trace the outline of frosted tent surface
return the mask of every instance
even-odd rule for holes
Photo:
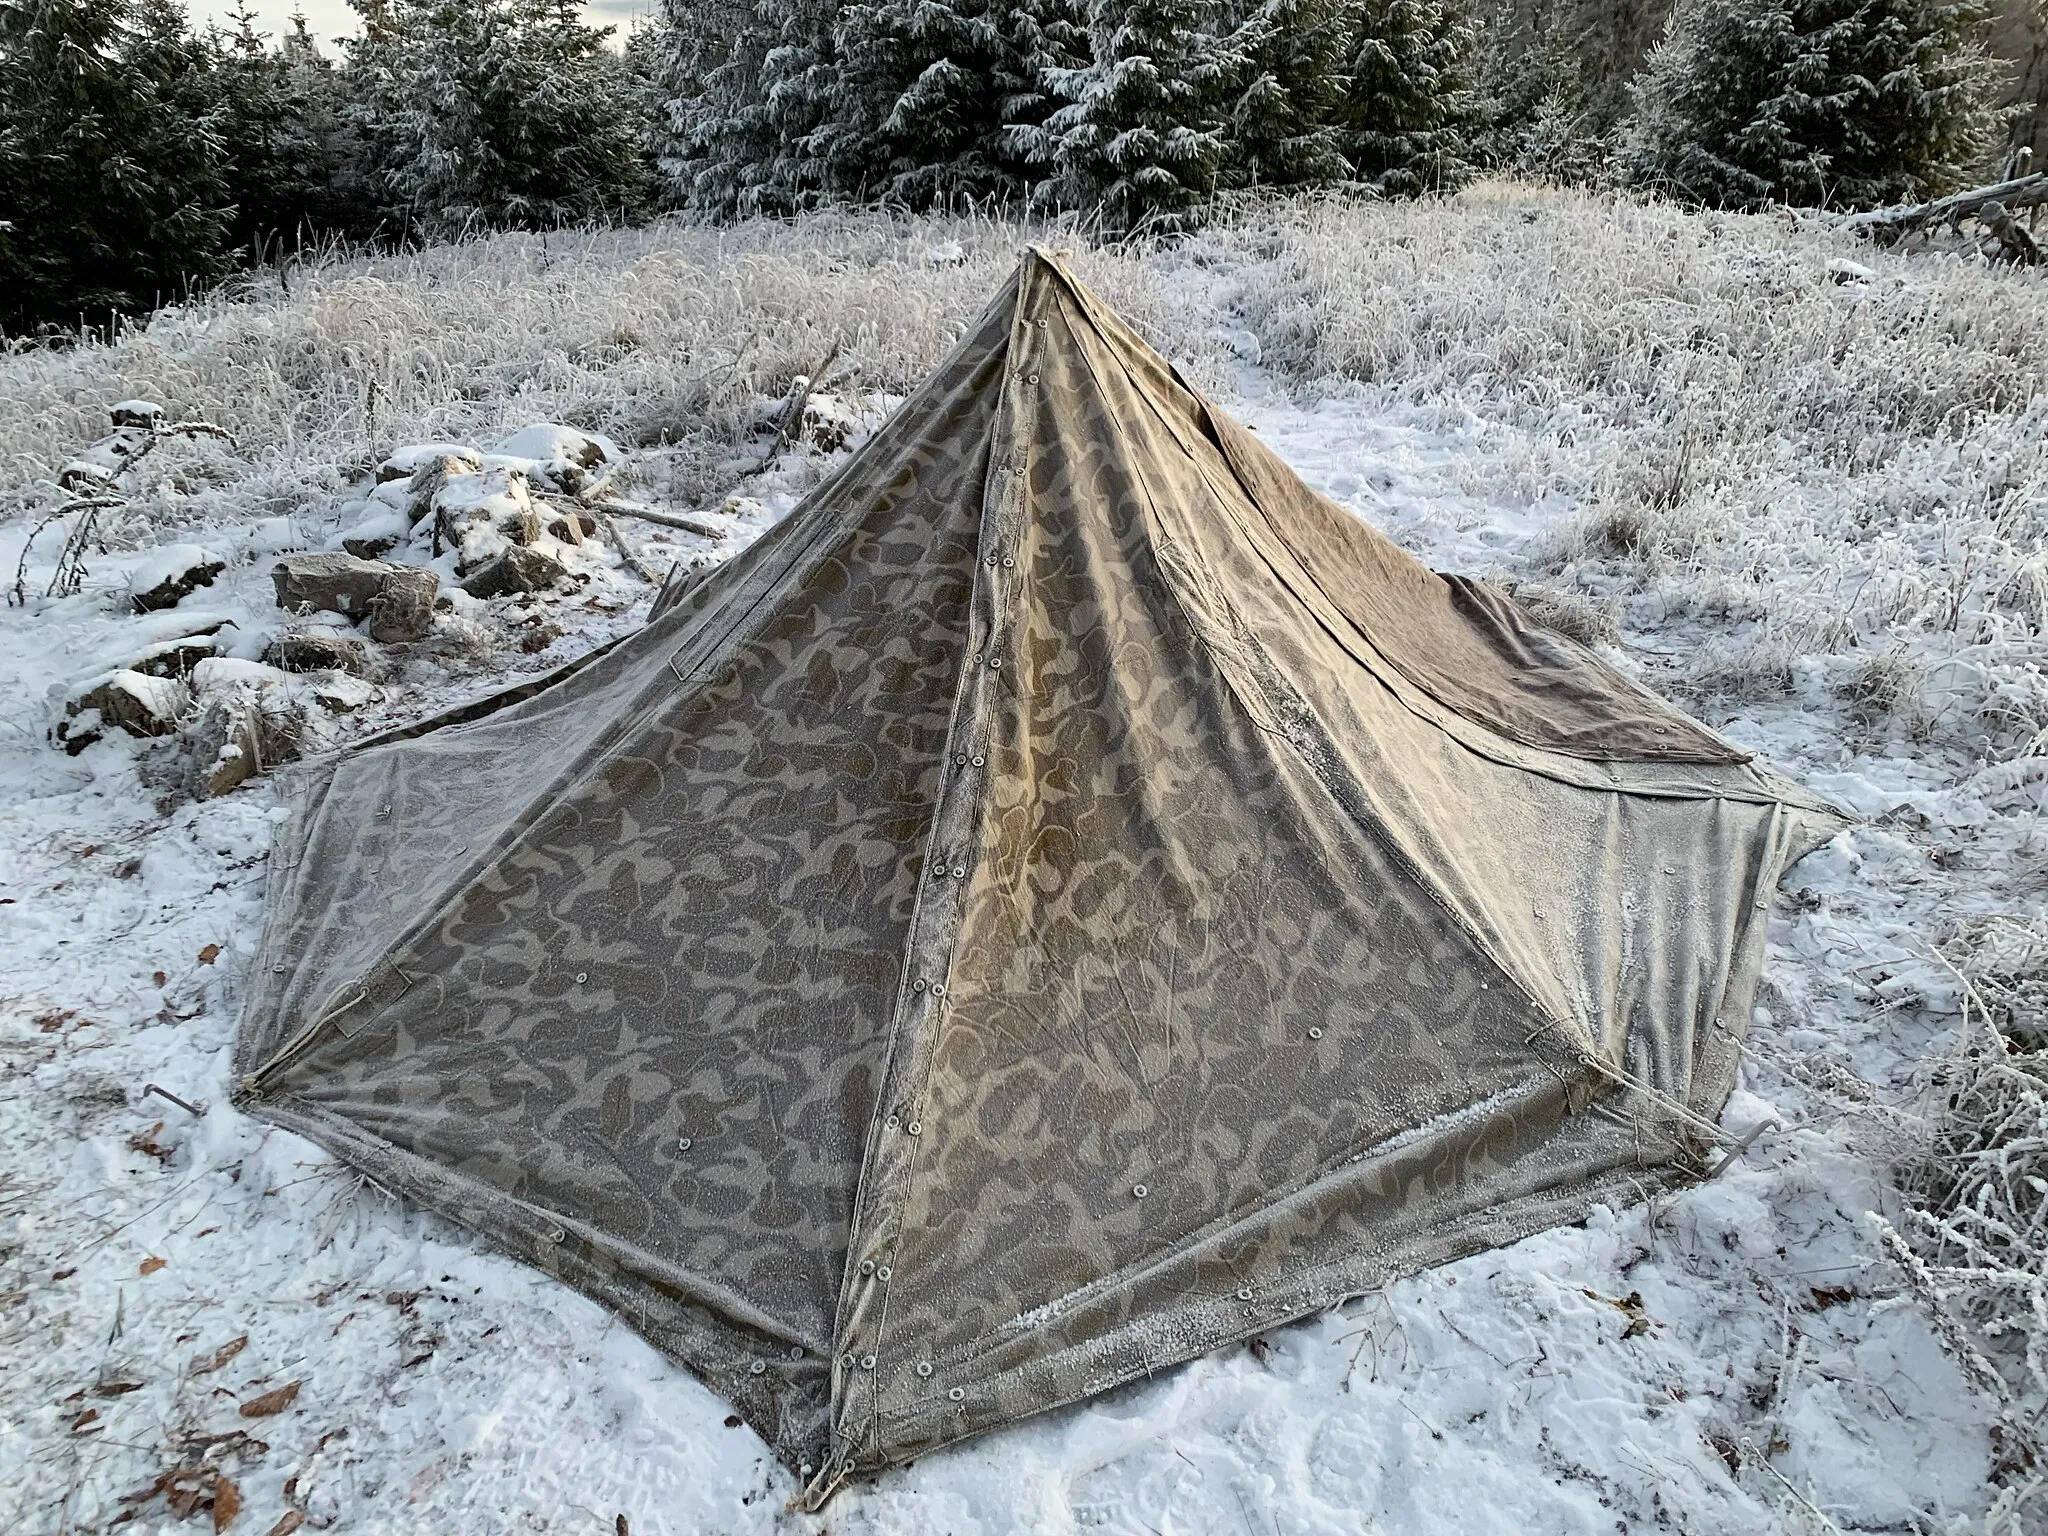
[[[239,1045],[245,1102],[603,1299],[720,1389],[822,1497],[844,1472],[883,1465],[1185,1359],[1402,1273],[1584,1214],[1592,1203],[1696,1173],[1702,1149],[1673,1105],[1712,1117],[1731,1087],[1772,888],[1788,862],[1835,826],[1829,811],[1482,588],[1432,574],[1307,490],[1252,437],[1210,408],[1050,258],[1034,252],[953,355],[850,464],[740,558],[669,594],[649,626],[547,684],[369,744],[307,777],[272,883],[264,958]],[[1656,1089],[1618,1092],[1614,1068]]]

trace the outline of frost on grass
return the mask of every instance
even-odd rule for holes
[[[1526,606],[1865,818],[1787,882],[1728,1129],[1775,1125],[1714,1181],[1400,1282],[1347,1307],[854,1489],[828,1513],[833,1531],[1466,1530],[1715,1532],[1868,1530],[1997,1536],[2038,1528],[2043,1168],[2044,621],[2048,621],[2048,285],[1948,255],[1887,252],[1795,225],[1488,184],[1445,203],[1272,205],[1171,246],[1078,251],[1083,274],[1203,387],[1223,392],[1300,472],[1432,564],[1494,579]],[[0,356],[0,573],[28,558],[31,603],[0,614],[0,1213],[0,1459],[0,1526],[31,1532],[156,1528],[237,1506],[232,1529],[616,1531],[818,1531],[778,1513],[792,1486],[717,1398],[579,1297],[368,1186],[310,1146],[226,1109],[236,987],[255,954],[272,809],[260,779],[198,804],[162,793],[161,743],[108,728],[72,758],[48,739],[73,689],[125,670],[314,701],[343,740],[530,678],[633,625],[668,565],[724,559],[787,508],[938,359],[1007,274],[1025,230],[966,220],[819,219],[797,224],[490,239],[405,257],[294,269],[288,287],[168,312],[110,344]],[[281,616],[269,575],[279,557],[320,550],[446,566],[431,634],[402,653],[338,615]],[[74,595],[42,598],[78,513],[23,541],[66,496],[57,479],[131,399],[226,429],[111,466],[121,499],[99,509]],[[463,541],[533,539],[534,523],[589,580],[482,599],[460,590]],[[526,466],[526,502],[426,517],[413,500],[510,452]],[[133,611],[178,544],[222,569],[162,611]],[[580,476],[683,523],[581,522]],[[804,427],[785,446],[776,413],[800,395]],[[568,428],[620,450],[587,464]]]

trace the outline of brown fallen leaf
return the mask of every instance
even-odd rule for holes
[[[244,1334],[220,1346],[211,1357],[201,1356],[194,1359],[189,1373],[196,1375],[218,1370],[231,1361],[245,1349],[249,1341],[249,1336]]]
[[[54,1271],[51,1276],[52,1282],[60,1282],[76,1274],[76,1267]]]
[[[296,1399],[302,1385],[301,1381],[294,1381],[240,1404],[239,1413],[246,1417],[259,1417],[273,1415],[284,1410]]]
[[[147,1276],[167,1266],[167,1260],[161,1257],[151,1255],[142,1260],[139,1267],[139,1273],[143,1276]]]
[[[116,1397],[141,1390],[143,1383],[123,1380],[105,1380],[94,1385],[92,1389],[94,1395],[104,1398]]]
[[[160,988],[166,985],[168,980],[168,974],[160,969],[152,973],[152,984]]]
[[[209,943],[198,952],[197,959],[200,964],[213,964],[220,953],[220,946],[216,943]]]
[[[79,1432],[98,1420],[99,1414],[97,1409],[88,1408],[76,1418],[72,1422],[69,1427],[72,1433]]]
[[[298,1510],[288,1510],[265,1535],[268,1536],[291,1536],[305,1523],[305,1516]]]
[[[224,1530],[240,1512],[240,1497],[236,1485],[225,1476],[216,1474],[212,1503],[213,1528],[217,1532]]]

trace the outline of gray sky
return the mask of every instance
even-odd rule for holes
[[[259,28],[275,37],[290,31],[292,13],[302,10],[323,51],[333,55],[332,38],[360,32],[359,19],[345,0],[253,0]],[[614,42],[624,36],[632,21],[652,13],[652,0],[585,0],[584,18],[595,25],[611,25],[618,29]],[[195,30],[216,19],[224,25],[235,0],[186,0]]]

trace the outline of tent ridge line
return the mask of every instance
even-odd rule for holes
[[[922,1137],[905,1136],[906,1148],[892,1149],[885,1140],[885,1120],[899,1103],[907,1106],[925,1096],[944,1009],[927,1001],[920,1021],[919,1002],[931,994],[911,989],[912,974],[922,953],[944,954],[944,964],[931,967],[934,978],[949,977],[963,915],[958,892],[944,912],[934,914],[928,872],[941,846],[956,840],[964,851],[980,830],[987,806],[987,780],[979,777],[965,802],[959,797],[963,780],[951,771],[959,736],[972,729],[975,698],[986,693],[1005,698],[972,663],[977,613],[988,608],[981,644],[992,649],[1022,595],[1021,584],[1006,583],[981,560],[981,547],[1003,531],[1005,501],[1014,496],[1028,508],[1026,477],[1013,471],[1019,446],[1028,443],[1038,403],[1038,389],[1019,385],[1036,297],[1043,292],[1042,273],[1058,268],[1035,246],[1016,277],[1011,323],[998,366],[1001,392],[984,462],[980,522],[968,623],[961,642],[960,670],[940,762],[945,781],[929,830],[896,985],[896,997],[875,1106],[871,1111],[833,1326],[831,1428],[835,1450],[814,1484],[821,1502],[880,1433],[880,1392],[873,1373],[863,1370],[850,1379],[843,1363],[855,1330],[866,1324],[878,1344],[887,1334],[891,1286],[876,1275],[861,1276],[858,1255],[893,1240],[923,1147]],[[864,1428],[867,1447],[850,1430]],[[998,614],[1007,599],[1010,613]]]

